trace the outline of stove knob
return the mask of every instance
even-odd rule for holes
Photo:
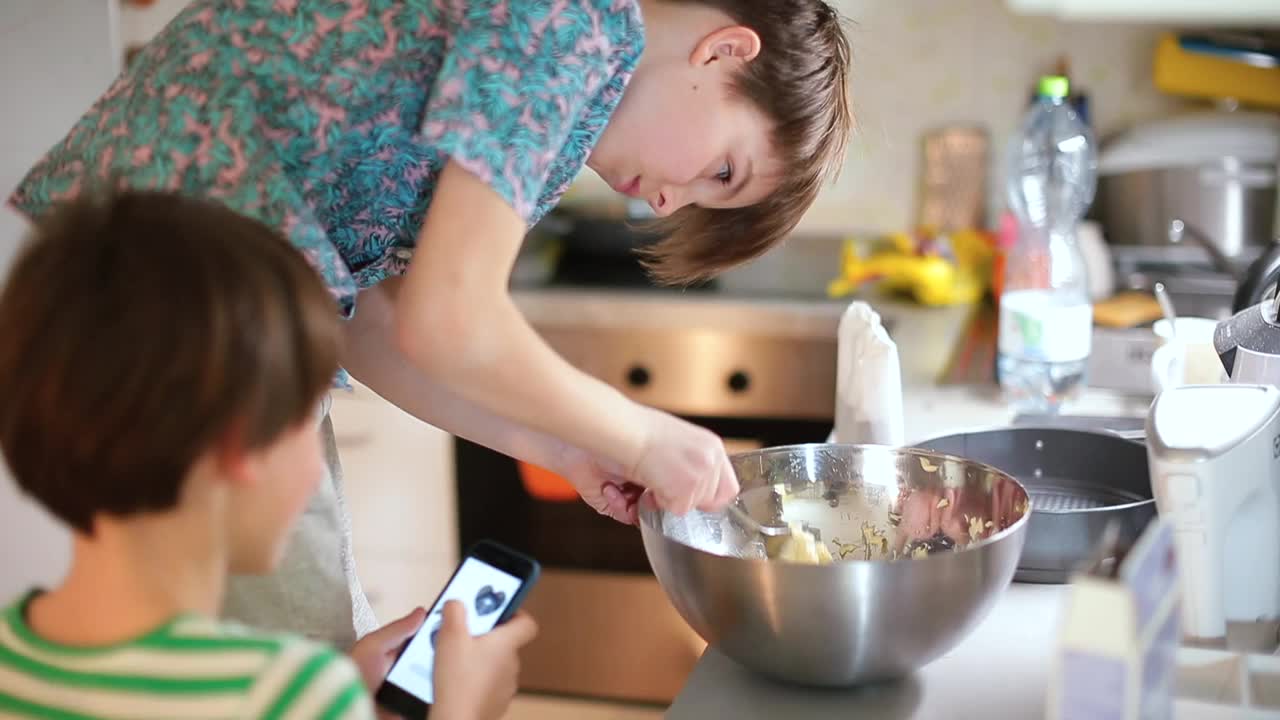
[[[735,371],[728,379],[728,387],[732,393],[741,393],[746,391],[750,385],[750,379],[746,372],[742,371]]]
[[[644,366],[636,365],[631,368],[627,374],[627,381],[630,386],[637,389],[646,387],[650,381],[650,373]]]

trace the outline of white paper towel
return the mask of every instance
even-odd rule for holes
[[[834,442],[901,446],[904,442],[904,429],[901,369],[897,347],[883,326],[879,316],[866,302],[851,303],[842,317],[838,329],[837,383]]]

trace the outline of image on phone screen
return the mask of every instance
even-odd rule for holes
[[[415,696],[427,704],[434,703],[433,675],[436,637],[443,618],[443,606],[449,601],[458,600],[465,606],[470,634],[474,636],[486,633],[493,629],[510,603],[520,590],[523,580],[474,557],[466,557],[449,584],[429,613],[423,627],[411,640],[387,676],[386,681]]]

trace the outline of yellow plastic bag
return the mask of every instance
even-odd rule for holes
[[[939,306],[976,303],[984,296],[990,285],[992,259],[994,255],[993,242],[984,232],[965,231],[942,237],[924,236],[924,240],[918,240],[904,233],[889,236],[887,246],[863,259],[854,240],[847,240],[843,248],[840,276],[829,284],[828,293],[833,298],[847,297],[867,283],[876,282],[886,291],[907,294],[922,305]]]

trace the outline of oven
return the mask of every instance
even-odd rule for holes
[[[617,387],[632,398],[702,425],[723,436],[730,451],[825,440],[831,430],[835,392],[838,309],[809,304],[765,304],[709,294],[544,291],[521,293],[516,299],[533,325],[552,346],[577,367]],[[489,537],[538,558],[544,572],[524,605],[541,625],[539,636],[522,654],[521,690],[667,705],[677,695],[706,645],[685,623],[668,601],[651,572],[638,530],[596,514],[553,476],[459,438],[455,452],[459,539],[463,548]]]

